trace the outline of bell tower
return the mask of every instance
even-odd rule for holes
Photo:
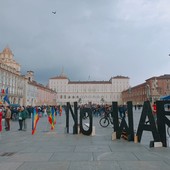
[[[4,49],[0,54],[0,59],[2,62],[4,64],[8,66],[10,66],[10,67],[15,69],[17,74],[20,74],[20,70],[21,68],[20,64],[19,64],[14,60],[14,56],[10,48],[8,46],[5,48]]]
[[[27,71],[26,77],[28,80],[28,81],[32,82],[34,79],[34,72],[32,71]]]

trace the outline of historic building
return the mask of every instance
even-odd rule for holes
[[[26,75],[21,75],[20,71],[21,67],[14,59],[14,55],[8,46],[0,54],[0,104],[4,103],[3,99],[6,94],[6,89],[8,89],[8,96],[11,104],[30,105],[34,106],[39,105],[45,105],[66,104],[67,101],[72,103],[76,101],[80,104],[111,104],[112,101],[116,101],[120,104],[124,104],[128,101],[132,101],[134,105],[141,104],[148,99],[151,103],[157,100],[164,96],[170,95],[170,75],[168,74],[163,75],[156,77],[152,77],[148,79],[143,83],[133,87],[130,87],[129,82],[129,78],[124,76],[118,76],[112,77],[107,81],[70,81],[68,77],[62,73],[61,75],[54,77],[49,79],[48,87],[36,82],[34,79],[34,71],[28,71]]]
[[[130,88],[122,92],[122,100],[123,102],[132,101],[134,105],[139,104],[143,104],[144,101],[148,100],[153,103],[154,101],[159,100],[160,100],[161,97],[165,96],[170,95],[170,76],[169,74],[165,74],[157,77],[152,77],[146,80],[145,81],[145,82],[141,84]]]
[[[25,90],[26,88],[25,95],[25,105],[33,106],[50,105],[56,105],[56,92],[55,92],[47,87],[41,84],[36,82],[34,79],[34,72],[32,71],[27,71],[27,74],[25,75],[26,81]]]
[[[32,71],[27,71],[27,74],[25,76],[26,80],[25,87],[26,87],[25,94],[26,98],[25,96],[25,104],[28,106],[36,106],[37,102],[37,98],[38,94],[37,86],[35,86],[34,79],[34,72]]]
[[[117,101],[120,103],[122,102],[121,97],[121,92],[129,88],[129,78],[127,77],[121,76],[111,77],[109,81],[70,81],[63,73],[59,76],[53,77],[49,79],[49,88],[57,92],[57,103],[62,104],[66,104],[66,102],[74,102],[76,101],[81,104],[90,104],[88,103],[95,104],[111,104],[112,101]]]
[[[21,67],[20,64],[19,64],[15,61],[13,57],[15,56],[13,54],[9,47],[7,47],[5,48],[4,49],[0,54],[0,61],[6,65],[14,69],[12,70],[15,70],[15,74],[16,74],[20,75],[20,71]]]
[[[20,65],[14,60],[12,52],[9,48],[10,47],[6,47],[0,55],[0,104],[4,104],[4,97],[6,94],[6,89],[8,89],[8,97],[11,104],[17,104],[26,106],[29,105],[33,106],[46,104],[47,105],[55,105],[56,103],[56,92],[34,81],[34,72],[29,70],[25,76],[21,75],[20,69]]]
[[[6,94],[6,89],[8,88],[9,99],[11,103],[18,103],[22,105],[23,105],[24,87],[24,83],[25,79],[24,77],[20,75],[20,65],[14,61],[16,60],[13,59],[13,55],[10,49],[9,48],[5,48],[1,54],[0,52],[0,87],[1,91],[0,100],[1,105],[3,103],[3,99]]]

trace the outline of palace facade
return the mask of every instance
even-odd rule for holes
[[[49,88],[53,90],[57,93],[57,102],[60,104],[66,104],[66,102],[77,102],[80,104],[111,104],[113,100],[119,102],[117,103],[122,103],[122,99],[121,95],[122,91],[123,91],[129,88],[129,78],[124,76],[119,76],[111,77],[109,81],[70,81],[69,78],[62,73],[61,75],[54,77],[50,78],[49,81]]]

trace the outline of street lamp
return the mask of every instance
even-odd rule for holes
[[[81,97],[80,99],[79,97],[78,102],[81,106],[82,101]]]
[[[103,97],[101,99],[102,106],[103,105],[105,101]]]
[[[152,101],[150,88],[150,85],[148,84],[146,84],[146,88],[147,98],[151,103]]]

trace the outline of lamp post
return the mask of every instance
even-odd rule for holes
[[[105,101],[103,97],[101,99],[102,106],[103,105]]]
[[[150,85],[148,84],[146,84],[146,88],[147,98],[151,103],[152,101],[151,93],[150,89]]]
[[[81,106],[82,101],[81,97],[80,99],[79,97],[78,102]]]

